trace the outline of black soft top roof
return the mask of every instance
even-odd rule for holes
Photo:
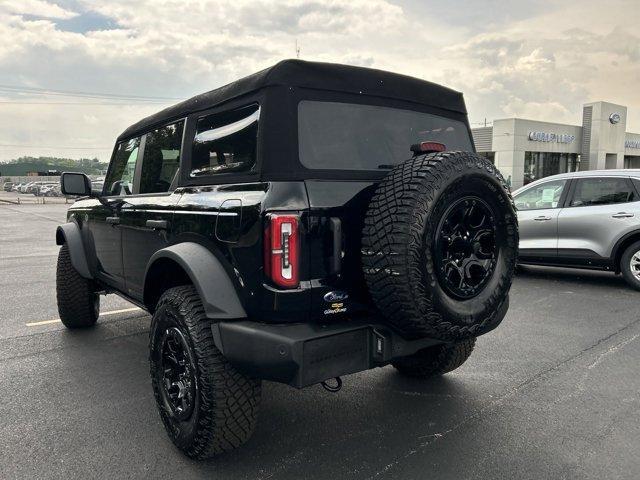
[[[408,101],[466,114],[466,110],[462,94],[456,91],[436,84],[412,77],[375,69],[328,63],[312,62],[297,60],[284,60],[273,66],[206,93],[198,95],[143,119],[126,129],[117,139],[121,140],[139,134],[152,127],[187,115],[194,112],[210,108],[243,95],[271,86],[297,87],[360,94]]]

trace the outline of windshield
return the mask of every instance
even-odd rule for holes
[[[388,169],[410,157],[410,145],[426,141],[436,141],[444,144],[447,150],[460,150],[471,151],[472,147],[466,123],[447,118],[420,112],[379,106],[317,101],[301,101],[298,108],[299,152],[301,164],[310,169],[376,170]]]

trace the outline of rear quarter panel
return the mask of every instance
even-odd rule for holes
[[[310,274],[313,282],[312,309],[312,316],[316,319],[336,318],[345,315],[349,316],[360,313],[371,313],[371,304],[365,282],[360,255],[362,230],[367,209],[378,182],[370,181],[334,181],[330,180],[316,181],[311,180],[305,182],[308,191],[310,208],[308,241],[310,253]],[[342,227],[342,254],[341,269],[339,273],[332,272],[331,266],[333,233],[330,222],[331,217],[339,219]],[[325,299],[325,295],[330,292],[344,292],[349,295],[345,301],[337,302]],[[344,309],[339,315],[332,312]],[[343,307],[336,307],[341,302]]]
[[[263,260],[264,214],[274,209],[298,211],[309,207],[302,182],[258,182],[251,183],[188,187],[182,189],[183,194],[176,207],[172,227],[170,243],[195,242],[204,246],[215,255],[225,268],[235,287],[242,304],[251,319],[267,321],[303,321],[307,319],[310,302],[309,282],[302,282],[301,288],[287,291],[276,289],[268,283],[264,273]]]

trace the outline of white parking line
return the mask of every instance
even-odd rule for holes
[[[132,307],[134,308],[129,308],[111,311],[103,312],[100,313],[100,317],[110,315],[114,315],[116,314],[129,312],[143,310],[138,307]],[[44,325],[58,323],[60,322],[60,319],[49,320],[36,322],[26,323],[25,325],[29,327],[39,326]]]

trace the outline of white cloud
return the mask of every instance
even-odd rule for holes
[[[435,81],[463,91],[472,121],[518,116],[579,124],[582,103],[601,99],[628,105],[630,128],[640,131],[640,36],[636,32],[635,1],[611,0],[605,9],[599,0],[567,0],[563,3],[538,1],[527,6],[492,0],[488,7],[475,1],[435,2],[432,8],[413,0],[216,0],[148,0],[133,2],[126,0],[76,0],[72,11],[51,2],[36,0],[5,0],[0,5],[0,84],[184,98],[221,85],[294,55],[296,39],[303,59],[338,62],[386,69]],[[84,105],[25,105],[0,103],[0,145],[19,143],[89,147],[108,147],[119,132],[141,117],[160,109],[161,105],[131,105],[127,107]],[[92,12],[110,20],[110,25],[68,29],[66,21],[81,23]],[[0,148],[0,161],[21,154],[53,153],[49,150]],[[8,95],[7,101],[69,101],[74,99]],[[442,15],[443,9],[462,8],[464,15]],[[70,150],[57,153],[78,156],[81,150]],[[496,16],[487,15],[486,8],[494,9]],[[483,13],[479,22],[473,9]],[[106,159],[108,148],[99,156]]]

